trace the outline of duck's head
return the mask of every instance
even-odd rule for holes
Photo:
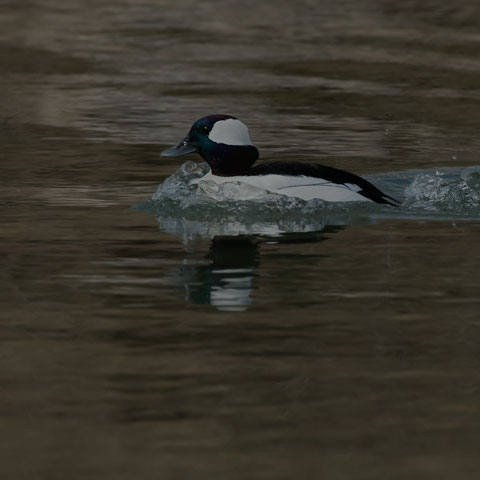
[[[241,175],[247,172],[258,158],[259,153],[256,147],[252,145],[249,135],[247,126],[233,116],[217,114],[204,117],[196,121],[185,138],[176,145],[162,152],[160,156],[173,157],[194,153],[198,153],[210,166],[214,175],[229,176]]]

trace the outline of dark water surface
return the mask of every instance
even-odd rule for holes
[[[182,138],[193,121],[207,113],[232,113],[247,123],[264,159],[304,159],[368,174],[411,171],[430,172],[449,166],[459,170],[480,164],[480,9],[475,2],[461,1],[447,8],[443,1],[341,1],[89,1],[32,0],[0,3],[1,272],[0,372],[1,478],[9,479],[367,479],[478,479],[480,431],[480,218],[475,190],[454,206],[392,213],[382,210],[370,221],[315,222],[279,236],[278,221],[269,217],[246,229],[240,221],[181,217],[189,214],[135,206],[151,197],[160,182],[180,168],[179,159],[159,159],[159,151]]]

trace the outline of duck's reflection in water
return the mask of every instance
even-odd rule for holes
[[[244,311],[252,304],[253,298],[252,294],[259,277],[255,274],[260,265],[261,249],[261,244],[274,244],[313,243],[322,241],[329,237],[324,234],[337,232],[341,227],[326,227],[322,232],[297,233],[285,234],[281,236],[271,237],[259,235],[237,236],[216,236],[211,240],[210,249],[205,258],[208,263],[199,265],[184,265],[179,272],[180,276],[179,280],[184,284],[187,294],[186,299],[194,304],[209,304],[223,311]]]
[[[216,237],[212,239],[209,254],[205,257],[210,263],[206,265],[191,267],[189,273],[190,278],[184,278],[188,301],[197,304],[211,304],[224,311],[244,311],[252,301],[253,282],[255,269],[258,265],[258,248],[259,240],[254,237],[242,237]]]

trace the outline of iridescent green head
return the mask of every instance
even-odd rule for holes
[[[258,149],[251,143],[247,126],[239,120],[232,116],[218,114],[204,117],[196,121],[185,138],[176,145],[162,152],[161,155],[165,157],[174,157],[197,152],[210,166],[214,175],[227,176],[241,175],[247,172],[259,157]]]

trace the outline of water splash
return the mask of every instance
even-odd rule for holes
[[[213,182],[202,182],[197,185],[190,182],[207,174],[209,168],[206,163],[197,164],[188,160],[158,187],[151,200],[135,206],[156,216],[162,230],[180,236],[185,243],[196,237],[211,238],[220,235],[245,235],[256,234],[270,236],[279,236],[293,232],[315,232],[323,230],[326,225],[362,225],[374,223],[381,218],[418,218],[479,219],[480,195],[480,167],[445,169],[437,172],[427,171],[411,171],[365,176],[381,189],[402,201],[402,206],[398,208],[367,202],[331,203],[316,199],[310,201],[274,194],[256,187],[237,182],[230,182],[218,185]]]
[[[178,170],[159,185],[152,197],[153,200],[161,200],[168,198],[179,201],[187,201],[192,199],[196,189],[197,188],[189,183],[196,178],[200,178],[206,174],[209,169],[208,164],[204,163],[198,164],[192,161],[186,161]]]
[[[449,172],[422,173],[416,176],[412,183],[407,187],[406,192],[405,206],[411,209],[423,209],[430,212],[462,214],[472,214],[479,213],[480,201],[480,167],[470,167],[461,171],[460,175]]]

